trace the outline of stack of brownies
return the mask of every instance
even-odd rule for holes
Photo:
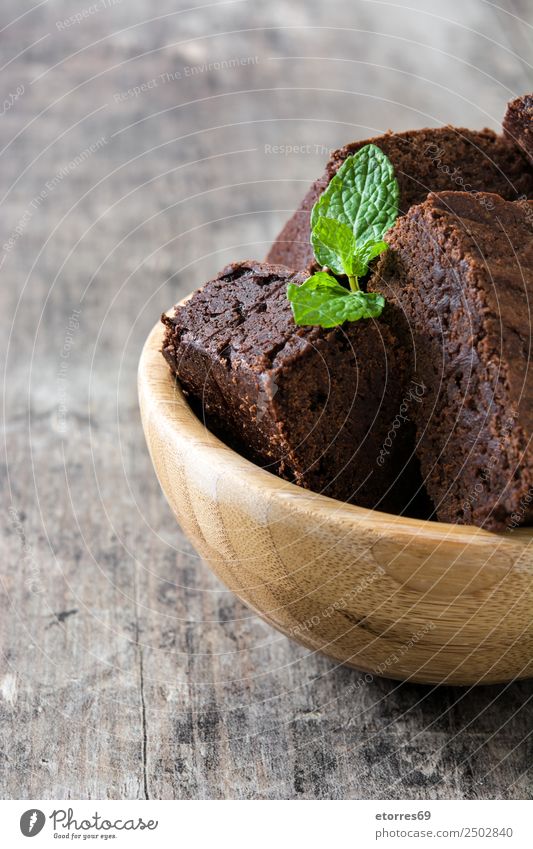
[[[272,246],[265,262],[245,261],[229,266],[163,319],[166,326],[163,354],[198,415],[227,443],[264,468],[313,491],[365,507],[503,530],[533,521],[533,368],[531,362],[533,283],[533,95],[509,103],[502,134],[449,127],[393,133],[347,145],[336,151]],[[288,283],[303,283],[315,263],[310,240],[310,214],[313,206],[347,157],[371,142],[380,148],[393,163],[400,190],[400,216],[385,237],[390,249],[373,262],[365,283],[367,290],[385,295],[386,306],[380,318],[348,322],[331,329],[296,326],[286,294]]]

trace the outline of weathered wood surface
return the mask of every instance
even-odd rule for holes
[[[483,2],[423,3],[418,14],[397,3],[222,3],[203,9],[201,3],[106,2],[66,28],[63,21],[92,4],[65,2],[34,4],[4,0],[0,13],[3,98],[21,92],[0,115],[2,353],[5,409],[1,571],[1,795],[5,797],[242,798],[530,798],[532,682],[475,689],[441,689],[371,680],[294,645],[251,614],[222,587],[180,534],[155,480],[141,431],[135,385],[138,356],[155,316],[229,260],[262,254],[309,181],[320,171],[328,148],[375,131],[444,122],[497,127],[507,98],[530,87],[528,3],[514,2],[507,13]],[[205,64],[238,58],[244,63],[209,70]],[[286,145],[310,145],[288,154]]]

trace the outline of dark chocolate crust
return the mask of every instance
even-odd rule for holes
[[[401,477],[414,437],[407,425],[396,431],[394,420],[399,413],[411,369],[408,355],[400,345],[394,327],[396,318],[392,309],[379,320],[363,320],[330,330],[295,325],[286,295],[287,282],[303,282],[305,273],[294,274],[286,268],[253,261],[231,264],[169,316],[162,316],[166,331],[162,353],[200,416],[207,425],[241,453],[271,471],[306,488],[361,505],[399,511],[409,502],[408,487],[416,488],[411,467]],[[391,447],[382,453],[385,442]]]
[[[505,134],[514,144],[518,145],[528,158],[533,166],[533,94],[527,94],[509,102],[503,122],[503,126]]]
[[[431,196],[397,221],[387,237],[391,249],[382,256],[369,287],[382,293],[405,314],[404,343],[413,350],[416,375],[427,388],[421,403],[413,408],[417,429],[417,450],[425,482],[440,520],[478,525],[493,530],[510,529],[533,520],[533,368],[531,364],[533,289],[533,202],[509,202],[493,194],[477,195],[461,192],[446,192]]]
[[[268,253],[267,262],[279,263],[293,269],[307,268],[313,260],[310,238],[309,218],[312,207],[346,158],[370,143],[377,145],[387,154],[394,166],[400,189],[400,211],[405,214],[411,206],[424,200],[430,191],[461,190],[494,192],[509,200],[533,197],[533,169],[524,155],[508,140],[487,129],[476,131],[448,126],[441,128],[416,130],[399,133],[388,133],[378,137],[352,143],[334,152],[327,165],[324,175],[312,185],[299,208],[285,225]]]

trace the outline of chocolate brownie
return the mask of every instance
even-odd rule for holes
[[[373,143],[386,153],[394,166],[400,189],[400,209],[403,214],[413,205],[424,200],[429,191],[460,190],[496,192],[506,199],[515,200],[522,196],[533,197],[533,169],[523,155],[506,139],[489,130],[475,131],[447,126],[442,128],[416,130],[399,133],[390,133],[374,138],[349,144],[333,153],[327,165],[325,174],[312,185],[300,207],[288,221],[269,251],[266,261],[283,264],[292,269],[307,268],[313,260],[309,221],[311,209],[345,159],[369,143]]]
[[[415,375],[427,389],[419,405],[412,406],[417,428],[417,451],[426,485],[440,520],[478,525],[497,531],[533,520],[533,385],[531,311],[533,303],[533,202],[508,202],[494,194],[477,195],[464,192],[445,192],[433,195],[398,220],[387,236],[390,249],[379,261],[369,287],[381,292],[405,314],[404,343],[414,350]]]
[[[503,124],[505,135],[522,149],[533,165],[533,94],[527,94],[509,102]]]
[[[166,330],[162,352],[197,413],[214,432],[254,462],[303,487],[364,506],[399,511],[411,500],[406,487],[415,485],[409,467],[398,485],[397,479],[408,458],[410,437],[407,428],[396,430],[395,419],[399,414],[411,366],[394,330],[395,317],[392,309],[377,320],[362,320],[332,329],[295,326],[286,292],[288,282],[302,282],[306,275],[263,263],[250,261],[230,265],[171,314],[162,317]]]

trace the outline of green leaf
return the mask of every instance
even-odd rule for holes
[[[313,207],[311,214],[311,227],[313,231],[320,218],[334,219],[350,227],[358,244],[380,241],[396,219],[398,212],[399,189],[392,164],[388,158],[377,146],[371,144],[363,147],[355,154],[347,158]]]
[[[315,257],[320,264],[326,266],[337,274],[360,277],[367,273],[370,261],[386,250],[388,246],[384,241],[376,242],[368,242],[359,247],[356,242],[355,236],[347,225],[333,219],[319,218],[313,230],[311,238],[314,249]]]
[[[370,261],[388,249],[388,244],[384,241],[380,241],[376,242],[368,242],[357,249],[358,254],[362,262],[366,263],[367,266],[370,262]]]
[[[367,275],[369,263],[376,257],[388,249],[387,243],[383,241],[373,243],[367,243],[360,247],[356,247],[353,254],[342,258],[344,273],[350,277],[358,278]]]
[[[324,272],[320,272],[308,278],[302,285],[288,284],[287,297],[290,302],[295,322],[300,326],[317,325],[326,328],[332,328],[346,321],[356,321],[362,318],[376,318],[380,316],[385,304],[383,296],[376,293],[352,292],[342,286],[330,275]]]
[[[320,264],[326,266],[338,274],[347,274],[346,263],[354,254],[356,250],[356,241],[352,231],[348,225],[333,219],[320,217],[312,230],[311,239],[315,257]]]
[[[304,285],[306,289],[312,291],[316,289],[328,289],[337,294],[345,293],[347,291],[333,276],[326,272],[317,272],[307,279],[299,286],[295,286],[295,284],[288,284],[300,290]]]
[[[367,275],[369,263],[376,257],[388,249],[388,244],[384,241],[378,242],[368,242],[361,246],[356,248],[356,251],[352,261],[352,265],[355,270],[351,273],[358,277]]]
[[[311,211],[311,240],[316,260],[337,275],[347,275],[350,286],[350,291],[328,273],[320,272],[307,279],[300,287],[289,283],[287,293],[297,325],[317,325],[327,328],[336,326],[344,322],[377,317],[381,314],[385,303],[383,296],[359,290],[358,279],[366,274],[371,261],[388,248],[382,238],[397,217],[399,191],[392,165],[386,155],[376,145],[367,145],[345,161]]]

